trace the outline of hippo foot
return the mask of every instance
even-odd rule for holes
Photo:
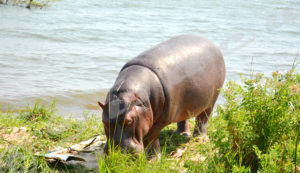
[[[201,119],[200,121],[201,116],[198,116],[196,119],[196,123],[193,133],[193,137],[201,136],[205,136],[207,133],[207,120],[205,123],[201,123]]]
[[[180,131],[177,130],[176,133],[182,136],[190,137],[191,135],[192,134],[188,131],[182,131],[184,132]]]
[[[180,135],[190,137],[191,135],[189,126],[188,121],[189,120],[185,120],[177,123],[177,128],[176,133]]]
[[[155,141],[150,144],[151,145],[146,148],[146,153],[147,157],[151,158],[154,157],[160,157],[161,154],[160,147],[159,139],[156,139]]]
[[[203,136],[207,136],[206,132],[201,132],[197,129],[195,129],[193,133],[193,137]]]
[[[193,137],[197,137],[200,136],[200,132],[198,130],[194,130],[193,135]]]

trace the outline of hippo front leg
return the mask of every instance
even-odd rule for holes
[[[161,150],[160,145],[158,137],[157,139],[152,142],[150,142],[146,147],[145,145],[146,150],[146,154],[149,156],[160,156]]]
[[[160,131],[167,125],[163,123],[156,123],[156,124],[152,126],[152,127],[145,138],[144,139],[144,147],[146,150],[146,154],[150,156],[153,155],[159,156],[160,154],[160,145],[158,137],[159,137]]]

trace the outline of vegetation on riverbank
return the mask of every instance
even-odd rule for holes
[[[27,8],[35,7],[38,8],[42,8],[46,6],[47,6],[50,1],[54,1],[52,0],[0,0],[0,6],[1,4],[6,5],[10,5],[19,6]]]
[[[73,144],[78,143],[93,136],[103,132],[103,128],[101,124],[101,119],[95,115],[90,116],[86,115],[83,116],[84,120],[80,120],[69,118],[64,118],[55,114],[55,102],[49,107],[42,105],[40,105],[38,101],[33,107],[28,107],[18,115],[10,112],[1,113],[0,118],[0,172],[50,172],[52,171],[43,158],[36,156],[37,151],[42,154],[52,150],[59,146],[62,147],[67,147]]]
[[[172,124],[164,129],[159,137],[162,147],[162,154],[160,159],[148,160],[143,154],[136,158],[130,155],[123,154],[119,151],[113,151],[110,155],[103,158],[98,156],[99,169],[95,172],[293,172],[300,171],[300,156],[299,137],[300,115],[300,74],[295,74],[293,70],[284,74],[275,71],[271,77],[264,77],[261,73],[250,78],[241,78],[244,84],[240,85],[232,81],[228,82],[222,91],[226,101],[224,105],[216,107],[216,116],[210,117],[208,129],[209,140],[205,137],[189,138],[175,134],[176,125]],[[29,108],[17,115],[10,112],[0,113],[0,172],[50,172],[57,171],[57,167],[50,167],[43,158],[36,156],[36,152],[44,153],[58,146],[66,147],[89,138],[94,135],[104,133],[100,117],[96,115],[84,116],[84,121],[77,120],[70,118],[66,119],[56,115],[54,111],[54,104],[49,107],[42,106],[37,103],[33,108]],[[15,127],[24,127],[28,136],[24,139],[15,141],[8,138],[14,131]],[[65,167],[61,171],[80,172],[89,171],[84,168]]]

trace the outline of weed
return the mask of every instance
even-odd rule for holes
[[[54,100],[50,107],[46,107],[45,105],[41,105],[40,107],[40,100],[37,100],[33,107],[27,106],[25,112],[24,110],[21,114],[21,118],[22,118],[28,121],[34,121],[34,120],[38,121],[43,120],[47,120],[51,118],[51,117],[55,112],[55,110],[56,100]]]

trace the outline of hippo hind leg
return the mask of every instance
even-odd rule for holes
[[[209,108],[208,108],[199,115],[196,117],[195,121],[196,121],[194,130],[193,135],[195,137],[199,136],[200,135],[206,135],[207,131],[207,125],[208,119],[211,113],[212,109],[210,106]]]
[[[176,133],[177,133],[184,136],[191,136],[189,125],[188,120],[183,120],[185,121],[181,121],[177,123],[177,128]]]

